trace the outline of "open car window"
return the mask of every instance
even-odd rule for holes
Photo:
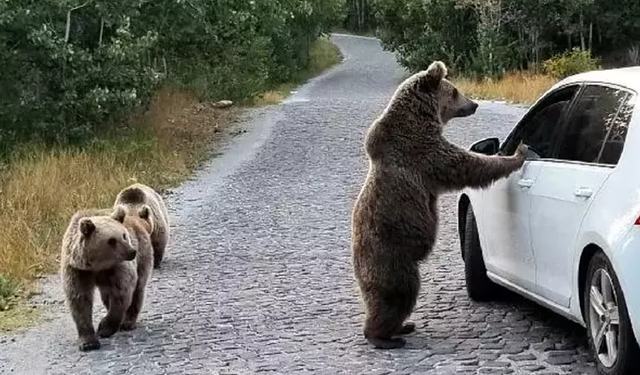
[[[568,111],[573,99],[581,86],[577,84],[561,88],[550,94],[531,109],[518,125],[513,136],[506,140],[501,153],[507,155],[513,155],[518,146],[521,141],[525,143],[536,156],[543,159],[554,157],[554,145],[558,138],[562,129],[561,125]]]

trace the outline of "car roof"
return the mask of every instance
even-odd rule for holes
[[[554,85],[554,89],[557,87],[572,83],[587,82],[591,82],[608,83],[624,87],[640,93],[640,66],[633,66],[631,67],[618,68],[602,70],[595,70],[573,75],[566,78]]]

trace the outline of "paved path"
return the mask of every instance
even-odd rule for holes
[[[417,332],[409,336],[406,349],[380,352],[366,345],[361,332],[362,313],[350,265],[349,238],[349,214],[368,167],[361,147],[365,130],[383,108],[403,75],[393,56],[383,52],[377,40],[334,35],[347,60],[332,71],[308,84],[283,105],[252,111],[243,127],[249,131],[231,141],[224,153],[168,199],[174,230],[165,265],[153,278],[139,329],[104,340],[101,351],[81,353],[77,350],[76,333],[68,312],[62,305],[57,276],[47,284],[50,320],[37,328],[16,336],[0,337],[0,373],[15,374],[251,374],[256,373],[315,374],[545,374],[594,373],[583,342],[584,330],[527,301],[474,304],[466,297],[456,232],[455,196],[445,196],[441,202],[442,219],[438,245],[432,257],[423,268],[423,288],[412,320],[419,326]],[[452,122],[447,131],[453,141],[466,146],[485,135],[503,135],[522,113],[522,109],[498,104],[482,103],[476,116]]]

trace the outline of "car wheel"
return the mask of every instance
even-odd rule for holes
[[[589,345],[597,363],[598,373],[603,374],[615,374],[619,375],[630,374],[638,374],[640,370],[640,350],[634,336],[630,322],[623,294],[616,275],[608,259],[603,252],[598,252],[590,261],[584,287],[583,297]]]
[[[487,301],[492,299],[496,294],[498,290],[498,285],[491,281],[486,274],[486,269],[482,254],[476,222],[471,205],[467,207],[463,244],[463,255],[465,270],[465,279],[467,294],[472,300],[481,301]]]

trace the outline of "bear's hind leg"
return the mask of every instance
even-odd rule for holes
[[[125,331],[129,331],[136,328],[138,318],[141,311],[144,303],[145,291],[147,281],[139,279],[136,288],[133,293],[131,303],[126,313],[124,321],[121,325],[121,329]]]
[[[153,268],[156,269],[160,268],[161,262],[163,261],[165,250],[167,240],[166,242],[163,238],[162,240],[152,241],[153,253]]]
[[[109,308],[109,295],[103,290],[105,289],[99,289],[100,293],[101,299],[105,308],[108,310]]]
[[[379,349],[390,349],[401,348],[405,346],[406,342],[403,338],[393,338],[393,336],[401,335],[410,333],[415,330],[415,324],[411,323],[403,324],[405,320],[410,314],[411,310],[409,301],[400,301],[398,297],[386,298],[374,299],[369,307],[369,314],[365,322],[364,337],[373,345]]]

